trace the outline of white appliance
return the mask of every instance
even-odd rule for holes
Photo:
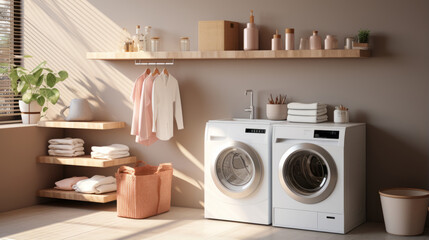
[[[333,123],[305,124],[286,123],[273,125],[273,173],[272,177],[273,205],[273,226],[284,227],[339,233],[346,233],[365,221],[365,163],[366,159],[365,138],[365,124],[337,124]]]
[[[205,218],[236,221],[268,225],[272,222],[271,210],[271,150],[272,132],[271,121],[265,120],[251,120],[243,119],[241,120],[216,120],[210,121],[206,124],[205,141]]]

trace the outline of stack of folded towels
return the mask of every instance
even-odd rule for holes
[[[77,192],[83,193],[98,194],[116,191],[116,179],[111,176],[107,176],[107,177],[99,175],[95,175],[90,178],[84,176],[82,177],[74,177],[68,178],[55,182],[55,189],[64,190],[74,190]]]
[[[328,120],[327,111],[327,105],[325,104],[313,103],[302,103],[292,102],[287,105],[288,109],[288,113],[287,120],[291,122],[314,123],[324,122]]]
[[[72,157],[84,155],[84,148],[83,146],[84,142],[82,139],[76,138],[64,138],[62,139],[52,139],[47,142],[51,145],[48,146],[49,150],[48,151],[49,155],[56,156],[61,156]]]
[[[95,146],[91,147],[92,152],[91,153],[91,158],[106,159],[110,159],[108,160],[130,156],[129,149],[129,147],[125,145],[121,144],[111,144],[113,145],[105,146]]]

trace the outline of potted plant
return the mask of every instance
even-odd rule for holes
[[[46,67],[46,61],[43,61],[31,71],[21,66],[12,65],[9,69],[1,69],[0,73],[8,73],[11,83],[11,87],[15,94],[21,94],[23,99],[19,101],[19,103],[23,124],[33,124],[38,122],[42,113],[42,117],[46,115],[49,103],[56,104],[60,96],[60,91],[54,86],[58,83],[63,81],[68,78],[68,73],[65,71],[54,72],[54,71]]]
[[[353,49],[360,49],[365,50],[369,49],[369,38],[370,30],[359,30],[357,37],[358,42],[353,42]]]
[[[288,95],[279,95],[274,99],[272,95],[273,94],[270,94],[270,98],[268,98],[267,109],[266,107],[267,114],[267,118],[271,120],[285,120],[287,116],[287,112],[286,97]]]

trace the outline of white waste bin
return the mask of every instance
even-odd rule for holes
[[[429,191],[421,189],[409,188],[391,188],[379,191],[382,207],[383,215],[385,223],[386,231],[391,234],[400,235],[418,235],[423,233],[429,204]]]

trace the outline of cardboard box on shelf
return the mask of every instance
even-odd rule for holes
[[[212,51],[235,50],[239,50],[239,23],[230,21],[221,20],[217,21],[199,21],[198,26],[198,51]]]

